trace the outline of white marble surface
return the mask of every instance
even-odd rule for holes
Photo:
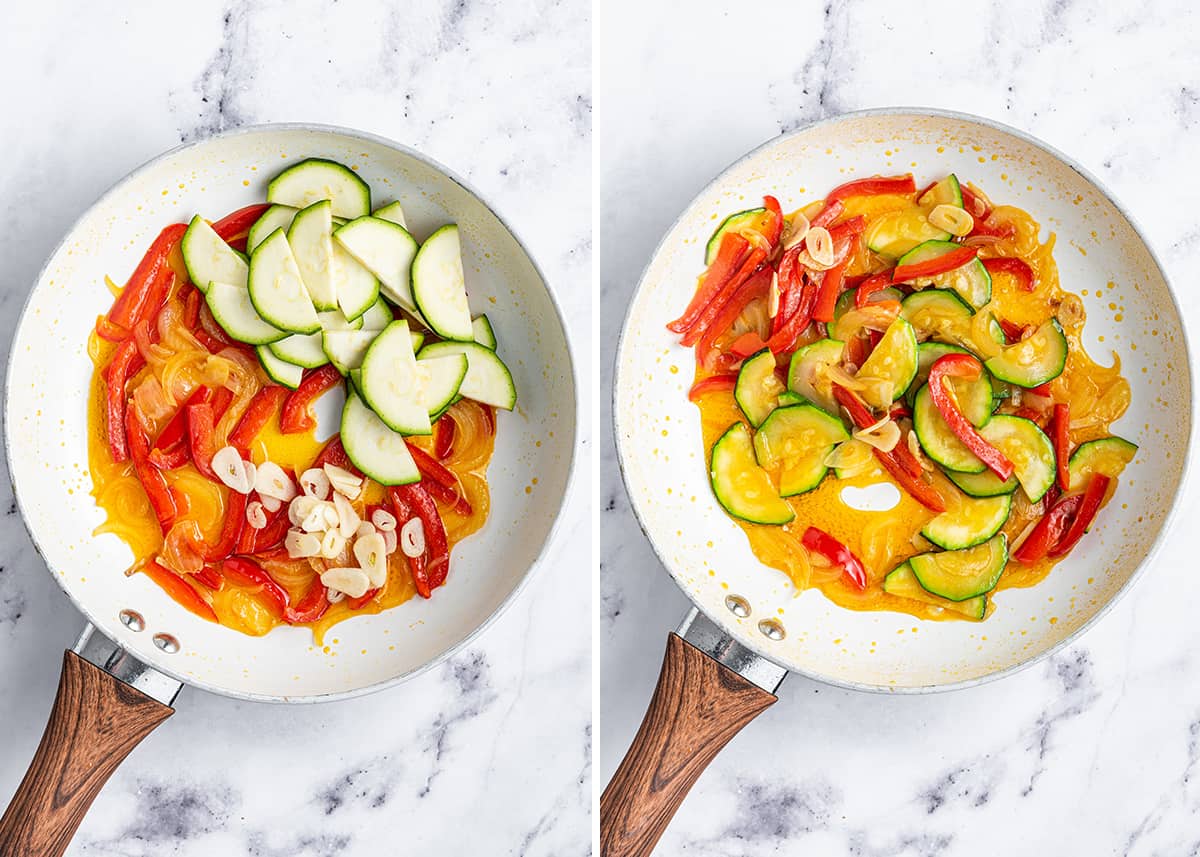
[[[1025,129],[1069,153],[1102,178],[1140,221],[1167,266],[1191,325],[1200,325],[1200,301],[1192,283],[1200,255],[1194,208],[1200,176],[1190,165],[1200,130],[1200,64],[1189,36],[1200,20],[1186,3],[968,2],[917,9],[884,2],[763,4],[734,12],[724,3],[696,2],[685,17],[661,6],[619,0],[605,5],[598,19],[598,172],[602,186],[602,371],[608,388],[616,336],[631,289],[656,242],[696,191],[752,146],[810,120],[851,109],[892,105],[923,105],[978,113]],[[1008,680],[947,695],[886,697],[836,690],[793,675],[785,681],[779,702],[735,739],[700,780],[663,839],[659,852],[695,855],[1006,855],[1034,853],[1152,855],[1196,854],[1200,848],[1200,631],[1194,548],[1189,541],[1200,501],[1200,485],[1194,479],[1173,538],[1149,573],[1100,625],[1063,653]],[[606,398],[602,434],[601,708],[596,778],[607,782],[637,727],[656,678],[666,634],[685,615],[686,601],[657,563],[632,517],[617,473]]]
[[[177,143],[235,126],[272,121],[312,121],[350,126],[392,137],[431,155],[469,179],[521,233],[553,284],[574,333],[581,378],[590,377],[590,89],[589,10],[583,2],[338,2],[331,0],[165,4],[147,1],[119,5],[57,2],[6,5],[0,36],[0,65],[6,118],[0,130],[0,214],[8,227],[0,232],[0,342],[10,341],[18,310],[45,256],[81,211],[109,185],[142,162]],[[523,595],[483,637],[442,668],[391,691],[345,703],[300,708],[247,704],[184,689],[174,717],[143,743],[102,792],[68,853],[82,857],[165,855],[581,854],[587,852],[591,782],[589,594],[589,437],[581,448],[584,465],[556,547]],[[8,802],[38,741],[55,687],[63,648],[72,643],[83,623],[35,556],[16,513],[6,474],[0,481],[0,762],[0,805]]]

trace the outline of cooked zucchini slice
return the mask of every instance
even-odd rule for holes
[[[1008,519],[1011,511],[1012,494],[983,498],[965,498],[958,508],[938,514],[921,529],[922,535],[932,543],[947,550],[960,550],[983,543],[999,532]]]
[[[768,349],[764,349],[746,360],[739,372],[734,391],[734,397],[742,411],[753,426],[758,427],[777,406],[779,393],[784,391],[785,387],[775,374],[776,361],[773,353]]]
[[[919,209],[907,209],[886,213],[875,220],[866,234],[866,243],[871,250],[884,256],[898,259],[920,244],[930,240],[949,240],[951,234],[932,225],[928,220],[928,214],[932,206]]]
[[[918,583],[928,592],[955,602],[962,602],[985,594],[994,589],[1008,561],[1007,537],[1002,533],[981,544],[968,549],[928,553],[912,557],[909,562]]]
[[[1014,463],[1014,475],[1031,502],[1038,502],[1054,482],[1056,474],[1055,456],[1052,444],[1043,431],[1033,421],[1017,416],[996,414],[978,431],[982,437],[1006,455]]]
[[[1136,444],[1116,436],[1111,436],[1082,443],[1071,456],[1069,461],[1070,481],[1070,490],[1074,491],[1083,488],[1090,474],[1099,473],[1114,479],[1118,477],[1128,463],[1133,460],[1138,448]]]
[[[987,422],[997,404],[988,374],[983,371],[979,380],[971,381],[957,377],[949,378],[950,386],[963,413],[977,427]],[[918,363],[916,375],[910,387],[910,401],[915,401],[915,393],[926,383],[931,366],[940,357],[954,353],[971,354],[968,350],[957,346],[935,342],[926,342],[918,345]]]
[[[939,204],[948,204],[963,207],[963,199],[960,184],[957,178],[953,173],[941,180],[919,197],[918,204],[931,209]]]
[[[834,320],[835,324],[846,312],[856,308],[856,296],[857,288],[844,291],[836,302],[834,310]],[[894,287],[888,287],[869,295],[868,304],[890,300],[901,302],[904,298],[904,294]]]
[[[934,404],[927,384],[920,388],[914,400],[913,411],[913,425],[921,447],[931,459],[947,470],[965,473],[982,473],[986,466],[952,431]],[[987,394],[990,403],[990,390]],[[970,399],[976,399],[973,394]]]
[[[839,419],[810,404],[800,404],[775,409],[765,420],[752,441],[758,464],[769,471],[779,470],[780,495],[786,497],[806,492],[816,487],[825,476],[827,468],[824,462],[835,444],[848,440],[850,436]]]
[[[714,493],[720,504],[733,516],[753,523],[777,525],[786,524],[794,518],[794,513],[789,505],[779,494],[766,471],[756,463],[749,430],[744,423],[736,422],[720,437],[712,449],[710,476]]]
[[[829,367],[840,362],[844,352],[844,343],[831,339],[823,339],[812,343],[796,351],[791,358],[788,374],[788,388],[818,407],[831,413],[837,413],[838,405],[832,394],[832,386],[828,378]]]
[[[931,339],[961,341],[968,336],[974,310],[953,290],[947,289],[930,288],[910,294],[902,303],[901,316],[912,324],[920,340]]]
[[[744,228],[758,230],[767,209],[759,207],[730,215],[719,225],[706,244],[705,259],[705,265],[711,265],[717,255],[721,241],[725,234],[729,232],[739,232]]]
[[[1068,344],[1062,328],[1057,319],[1052,318],[1040,326],[1031,336],[1004,349],[1001,354],[986,361],[987,368],[995,377],[1024,388],[1033,388],[1054,379],[1064,370],[1068,352]]]
[[[802,404],[807,401],[804,397],[790,390],[785,390],[778,395],[778,403],[780,407],[791,405]]]
[[[917,371],[917,341],[914,330],[909,322],[898,317],[889,326],[876,346],[858,371],[858,377],[877,379],[891,384],[891,394],[886,401],[881,400],[881,391],[873,385],[861,392],[862,397],[869,405],[882,409],[904,395]]]
[[[971,619],[981,620],[986,613],[987,595],[982,595],[959,602],[951,601],[932,594],[924,589],[916,578],[909,562],[904,562],[885,577],[883,584],[884,591],[896,596],[931,604],[953,612],[959,613]]]
[[[981,261],[976,258],[970,262],[953,270],[917,281],[922,285],[929,284],[937,288],[953,290],[973,307],[978,308],[987,304],[991,298],[992,285],[990,276]],[[941,257],[947,253],[963,249],[962,245],[948,240],[930,240],[919,245],[899,259],[897,265],[910,265]]]
[[[987,470],[977,473],[961,473],[947,470],[946,474],[950,480],[969,496],[983,498],[1011,494],[1019,487],[1019,483],[1015,475],[1004,481],[1000,480],[995,474]]]

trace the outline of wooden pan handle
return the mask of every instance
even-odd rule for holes
[[[91,804],[112,773],[141,740],[173,713],[173,709],[136,690],[73,652],[66,651],[57,695],[43,736],[28,771],[0,822],[0,854],[4,857],[61,857]]]
[[[650,854],[688,792],[718,752],[749,722],[776,701],[776,697],[700,651],[675,634],[670,634],[657,686],[632,746],[603,793],[600,805],[601,857],[643,857]]]

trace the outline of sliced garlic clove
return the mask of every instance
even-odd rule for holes
[[[397,527],[397,520],[395,516],[384,509],[380,508],[375,510],[371,516],[371,522],[380,532],[394,531]]]
[[[289,521],[295,526],[300,526],[303,521],[310,515],[313,509],[321,503],[321,501],[307,494],[302,494],[293,499],[289,505],[288,510]]]
[[[340,518],[338,512],[334,503],[326,500],[321,507],[327,529],[337,528],[340,522]]]
[[[260,495],[260,500],[265,510],[269,513],[274,513],[278,511],[283,504],[283,501],[276,498],[263,495]]]
[[[368,521],[360,521],[354,534],[356,537],[360,537],[373,534],[378,530]]]
[[[314,557],[320,555],[321,539],[313,534],[294,529],[290,529],[287,534],[284,541],[289,557],[294,559]]]
[[[350,502],[343,494],[336,492],[333,495],[333,505],[338,517],[338,531],[344,538],[348,539],[354,536],[360,522],[359,516]]]
[[[211,462],[211,467],[222,483],[231,489],[243,494],[248,493],[252,484],[248,479],[247,464],[241,457],[237,449],[231,446],[226,446],[215,453]]]
[[[267,525],[267,516],[262,502],[254,501],[247,505],[246,510],[246,520],[250,527],[256,530],[264,529]]]
[[[296,495],[297,491],[290,478],[278,464],[270,461],[264,461],[257,469],[255,476],[254,486],[260,496],[274,498],[281,501],[291,501]]]
[[[414,517],[401,528],[399,538],[399,546],[406,557],[413,558],[421,556],[425,553],[426,541],[422,522],[420,518]]]
[[[310,468],[302,473],[299,480],[301,489],[305,494],[320,500],[328,499],[331,488],[329,478],[321,468]]]
[[[327,599],[330,604],[335,604],[341,602],[346,597],[344,593],[338,590],[332,589],[327,589]]]
[[[377,534],[357,538],[353,548],[353,553],[360,566],[367,574],[371,582],[372,587],[380,587],[386,582],[387,574],[386,548],[383,537]]]
[[[956,205],[941,204],[934,207],[927,217],[928,222],[933,226],[948,232],[955,236],[964,236],[970,233],[974,227],[974,219],[966,210]]]
[[[386,554],[390,555],[396,551],[398,546],[398,538],[396,530],[389,530],[380,532],[384,540]]]
[[[326,559],[334,559],[341,555],[346,545],[346,539],[342,537],[336,529],[331,529],[325,532],[321,544],[320,555]]]
[[[333,490],[344,495],[350,499],[356,499],[361,492],[362,480],[343,468],[327,463],[324,467],[324,471]]]
[[[365,594],[370,587],[369,577],[361,569],[336,567],[329,569],[321,575],[321,581],[327,588],[341,592],[352,598],[358,598]]]
[[[805,238],[805,248],[814,262],[826,268],[832,267],[835,260],[834,244],[828,229],[819,226],[809,228]]]
[[[308,514],[299,524],[300,528],[306,532],[313,533],[322,532],[328,529],[325,513],[325,504],[319,501],[312,508]]]

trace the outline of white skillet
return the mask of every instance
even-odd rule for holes
[[[868,691],[921,692],[966,687],[1016,671],[1065,645],[1094,622],[1147,564],[1161,541],[1181,487],[1192,434],[1192,372],[1179,310],[1158,260],[1129,218],[1095,179],[1063,155],[1019,131],[976,117],[928,110],[872,110],[835,117],[771,141],[732,165],[697,196],[661,242],[632,299],[618,351],[614,405],[616,439],[625,484],[637,517],[663,565],[696,606],[680,633],[693,647],[672,635],[658,690],[633,747],[606,791],[602,803],[602,848],[609,857],[648,853],[702,768],[731,736],[774,699],[771,693],[789,670],[842,687]],[[1086,347],[1103,364],[1117,351],[1133,391],[1132,406],[1113,429],[1141,446],[1121,480],[1120,493],[1072,555],[1035,588],[1002,590],[986,623],[918,622],[904,613],[851,611],[835,606],[816,590],[797,594],[785,576],[756,560],[742,531],[723,513],[711,494],[697,408],[686,398],[693,374],[693,354],[664,328],[673,310],[687,305],[702,267],[702,248],[721,216],[756,205],[769,192],[789,211],[854,178],[913,171],[921,182],[951,172],[982,187],[994,200],[1023,207],[1057,238],[1056,258],[1065,289],[1086,292]]]
[[[91,623],[76,647],[83,659],[68,652],[55,710],[32,768],[0,825],[0,852],[17,842],[21,854],[60,854],[99,787],[133,745],[167,715],[181,683],[241,699],[295,703],[337,700],[390,687],[439,663],[474,638],[513,599],[546,549],[571,482],[576,443],[577,405],[573,363],[561,313],[538,267],[512,231],[464,181],[433,161],[396,143],[369,134],[324,126],[276,125],[249,128],[175,149],[142,166],[110,190],[75,224],[46,264],[28,298],[11,350],[5,406],[5,445],[17,499],[33,542],[57,581]],[[265,198],[266,183],[280,168],[311,155],[351,164],[371,185],[377,205],[398,198],[418,241],[448,221],[460,224],[472,310],[489,314],[520,394],[516,412],[499,414],[496,450],[488,474],[493,503],[486,527],[454,549],[450,580],[431,600],[416,599],[380,614],[346,621],[329,634],[329,651],[316,648],[307,629],[282,627],[258,639],[200,620],[178,606],[144,575],[123,576],[133,555],[115,535],[92,535],[103,516],[93,503],[87,465],[87,396],[92,367],[85,350],[90,329],[112,301],[103,277],[124,281],[162,226],[202,213],[211,219]],[[46,801],[49,790],[68,797]]]

